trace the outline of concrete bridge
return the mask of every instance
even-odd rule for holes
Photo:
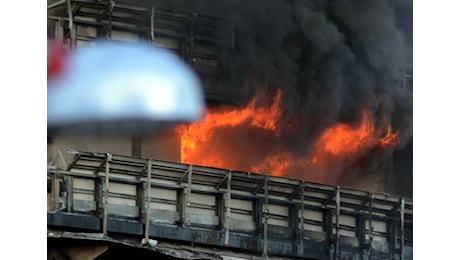
[[[77,151],[68,151],[59,155],[48,166],[48,214],[47,218],[49,253],[54,250],[55,255],[61,254],[56,241],[93,241],[92,247],[95,255],[86,259],[103,259],[112,244],[116,244],[173,259],[231,259],[259,258],[350,259],[412,259],[412,200],[405,198],[261,174],[208,167],[120,155]],[[72,156],[71,160],[64,160],[66,154]]]

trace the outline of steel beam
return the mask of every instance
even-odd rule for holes
[[[54,8],[66,2],[68,0],[59,0],[61,1],[57,1],[47,6],[47,10],[49,11],[49,10]]]

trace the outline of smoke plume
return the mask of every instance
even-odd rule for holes
[[[369,150],[358,159],[343,165],[342,173],[327,182],[395,193],[387,179],[399,179],[386,176],[392,173],[394,168],[392,157],[396,150],[411,149],[406,147],[412,137],[412,89],[405,74],[412,74],[412,1],[398,0],[317,0],[306,1],[296,0],[208,1],[168,1],[163,3],[165,8],[194,12],[227,18],[235,24],[235,47],[233,55],[233,89],[244,91],[241,95],[250,97],[270,93],[274,95],[277,89],[282,89],[282,116],[279,123],[279,130],[282,134],[271,137],[267,148],[275,150],[290,149],[295,154],[305,154],[326,129],[338,123],[353,125],[360,124],[362,107],[368,108],[373,121],[383,125],[391,124],[394,131],[399,131],[399,142],[397,146],[384,150],[376,148]]]

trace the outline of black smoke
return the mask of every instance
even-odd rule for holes
[[[412,162],[403,161],[405,167],[394,165],[402,161],[393,157],[406,153],[411,153],[412,140],[412,87],[407,75],[412,73],[412,0],[294,0],[208,1],[156,1],[152,4],[165,8],[222,17],[233,21],[235,30],[235,47],[233,55],[233,89],[246,85],[246,96],[258,95],[262,86],[265,93],[267,85],[272,94],[280,87],[283,92],[283,116],[280,124],[285,134],[274,139],[274,147],[285,146],[294,151],[302,152],[308,150],[313,142],[326,128],[339,122],[350,124],[359,123],[362,106],[370,107],[375,122],[392,124],[394,131],[399,131],[400,143],[390,150],[374,149],[358,160],[349,165],[337,183],[359,187],[386,184],[377,189],[392,193],[396,192],[406,196],[412,196],[411,192],[393,188],[395,184],[405,180],[403,176],[412,176]],[[412,159],[411,155],[402,157]]]

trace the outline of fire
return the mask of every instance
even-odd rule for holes
[[[386,123],[385,118],[377,122],[373,119],[370,108],[365,107],[361,110],[361,121],[356,125],[337,123],[324,130],[311,146],[307,146],[295,152],[280,144],[290,138],[282,133],[279,123],[282,115],[281,104],[282,91],[278,90],[271,104],[260,104],[260,100],[254,98],[243,108],[227,107],[218,107],[208,108],[206,115],[201,121],[176,127],[181,139],[181,161],[185,163],[210,166],[269,174],[277,176],[293,176],[311,181],[323,182],[337,176],[348,166],[374,149],[384,149],[396,145],[399,141],[399,132],[393,132],[391,124]]]
[[[387,134],[378,141],[380,142],[378,142],[381,147],[384,147],[397,144],[399,141],[399,132],[393,133],[392,132],[392,126],[390,125],[388,125],[387,130]]]
[[[320,152],[327,152],[336,155],[347,155],[359,153],[361,151],[365,151],[378,145],[383,148],[390,145],[397,144],[399,140],[398,137],[398,133],[392,133],[392,128],[389,124],[386,136],[380,137],[382,133],[375,125],[370,115],[370,111],[367,109],[363,109],[361,113],[362,116],[360,125],[356,127],[342,123],[339,123],[329,128],[321,135],[316,144],[316,149]]]
[[[392,132],[392,128],[389,123],[386,127],[386,133],[382,130],[378,126],[371,116],[371,111],[367,108],[363,108],[361,112],[361,120],[359,124],[354,126],[343,123],[338,123],[328,128],[322,133],[313,146],[309,154],[312,159],[310,161],[312,166],[310,171],[322,182],[327,182],[332,183],[343,174],[346,169],[375,149],[385,149],[389,147],[394,146],[399,143],[399,132]],[[387,119],[383,118],[384,124]]]
[[[230,109],[208,109],[203,120],[195,123],[177,126],[176,131],[181,135],[181,161],[184,163],[190,163],[207,165],[221,167],[232,168],[232,165],[227,165],[221,160],[222,154],[208,153],[205,155],[201,153],[197,153],[197,148],[209,145],[214,145],[208,143],[215,131],[224,128],[233,128],[245,125],[273,132],[277,130],[277,122],[281,114],[280,108],[281,96],[281,91],[277,90],[273,104],[268,107],[263,107],[257,106],[257,99],[253,98],[246,107],[239,109],[234,108]],[[229,153],[226,157],[232,155]]]
[[[282,151],[281,153],[277,154],[269,155],[261,164],[251,167],[251,171],[256,172],[269,173],[276,176],[282,176],[284,172],[285,173],[288,168],[293,166],[294,162],[292,154],[291,154],[287,151]]]

